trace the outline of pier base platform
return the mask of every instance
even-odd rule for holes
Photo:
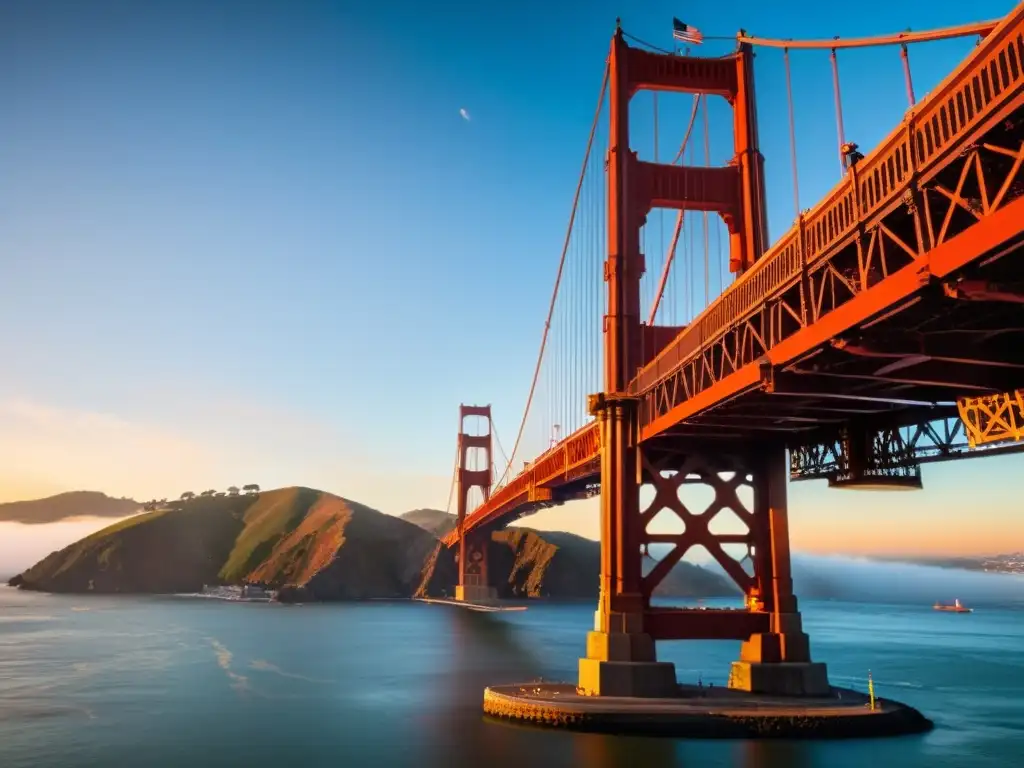
[[[831,688],[828,695],[813,697],[772,696],[714,687],[680,686],[676,696],[669,698],[647,698],[580,695],[573,684],[527,683],[522,685],[493,686],[485,689],[483,707],[487,715],[509,721],[590,732],[700,738],[811,738],[826,739],[892,736],[927,732],[934,724],[914,708],[889,700],[876,699],[876,709],[871,711],[867,695],[847,689]]]
[[[459,601],[472,602],[477,603],[497,600],[497,590],[493,587],[474,585],[457,585],[455,600]]]

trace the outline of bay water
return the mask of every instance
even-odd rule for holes
[[[936,730],[921,736],[837,742],[761,742],[629,738],[547,731],[493,722],[481,716],[482,691],[485,685],[542,679],[573,681],[593,614],[594,604],[531,602],[526,612],[482,613],[409,601],[291,606],[169,597],[57,596],[0,588],[0,765],[4,768],[95,766],[346,766],[569,766],[764,766],[852,768],[1024,765],[1024,610],[989,608],[965,615],[934,612],[931,607],[805,600],[801,603],[815,658],[828,663],[832,683],[865,691],[869,669],[878,695],[912,704],[936,722]],[[725,684],[738,642],[678,642],[658,644],[660,658],[675,662],[680,681]]]

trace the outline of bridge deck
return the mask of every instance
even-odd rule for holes
[[[902,424],[955,414],[956,397],[1020,388],[1024,374],[1024,325],[1020,305],[1024,283],[1024,172],[1024,4],[1008,16],[870,155],[859,162],[820,204],[806,214],[772,248],[637,374],[629,390],[642,400],[641,439],[654,447],[661,438],[691,437],[702,443],[768,437],[813,441],[852,419],[883,419]],[[466,518],[465,529],[509,520],[584,494],[599,475],[600,436],[592,422],[543,454]],[[444,539],[449,546],[459,539],[456,531]]]

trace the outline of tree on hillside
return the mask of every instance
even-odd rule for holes
[[[143,506],[143,510],[147,512],[155,511],[157,508],[157,502],[154,500],[146,502]]]
[[[202,497],[212,497],[216,494],[216,490],[214,489],[211,489],[204,491],[199,495]]]
[[[190,491],[185,491],[187,492],[182,493],[180,497],[181,501],[189,501],[195,498],[195,493]]]
[[[261,487],[257,484],[248,484],[244,486],[242,490],[248,493],[258,493]]]
[[[227,490],[229,496],[235,496],[239,495],[239,491],[240,489],[236,486],[230,486]]]

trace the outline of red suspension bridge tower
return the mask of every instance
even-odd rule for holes
[[[731,270],[742,273],[766,250],[763,162],[758,143],[752,48],[744,43],[734,55],[716,59],[662,56],[627,46],[620,29],[613,38],[609,62],[610,143],[608,162],[608,256],[604,272],[608,290],[608,311],[604,327],[605,391],[590,397],[590,411],[598,419],[602,450],[601,475],[602,562],[599,606],[587,644],[587,656],[579,661],[579,687],[591,695],[655,696],[672,694],[676,685],[674,664],[656,661],[655,639],[740,639],[746,641],[732,677],[734,687],[766,692],[825,693],[829,688],[824,664],[811,664],[808,639],[803,632],[791,583],[786,501],[786,459],[784,443],[757,446],[754,451],[695,444],[690,438],[666,436],[651,444],[639,443],[640,397],[629,392],[631,381],[646,360],[641,359],[640,279],[645,269],[639,233],[652,207],[716,212],[728,225]],[[698,168],[641,162],[629,148],[629,100],[641,89],[694,93],[724,97],[733,108],[734,158],[726,168]],[[658,583],[692,546],[703,545],[762,609],[756,613],[651,608],[651,596]],[[750,542],[746,536],[715,536],[708,525],[717,512],[728,507],[747,523],[753,536],[754,575],[751,579],[721,547],[730,541]],[[694,514],[679,501],[679,485],[697,480],[714,489],[715,501],[703,514]],[[645,524],[667,507],[686,524],[682,534],[648,534]],[[642,546],[656,541],[673,545],[672,553],[645,578],[642,571]],[[736,492],[741,483],[754,487],[753,510],[744,509]],[[653,484],[656,498],[648,509],[640,510],[641,484]],[[722,480],[722,472],[733,472],[733,480]]]
[[[460,405],[457,474],[457,528],[462,531],[468,509],[469,493],[475,487],[482,492],[484,502],[489,497],[493,479],[491,412],[490,406],[472,406]],[[470,601],[496,598],[496,591],[490,584],[488,578],[488,545],[490,541],[490,528],[476,529],[460,538],[458,556],[458,570],[459,580],[456,589],[456,599]],[[466,418],[479,417],[486,421],[487,431],[482,434],[471,434],[466,432]],[[483,461],[469,462],[470,451],[482,451]]]

